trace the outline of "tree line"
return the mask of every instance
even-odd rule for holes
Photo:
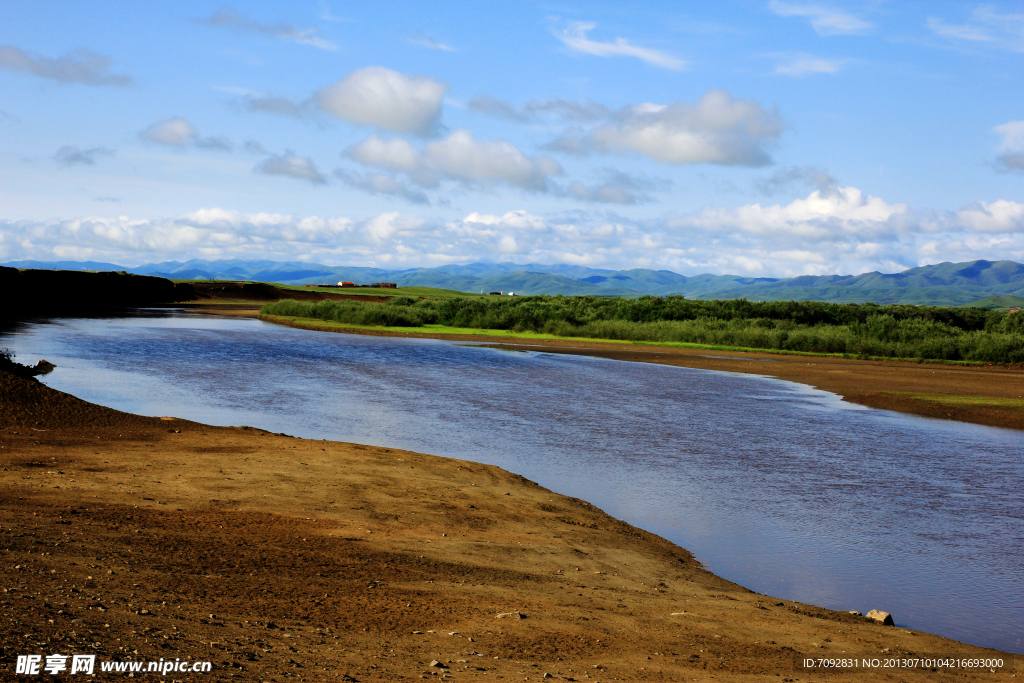
[[[915,359],[1015,363],[1024,362],[1024,315],[971,308],[951,308],[905,305],[845,304],[805,301],[690,300],[680,296],[646,296],[635,299],[583,296],[483,297],[434,300],[398,296],[386,302],[331,301],[303,302],[288,300],[267,304],[261,313],[279,316],[293,316],[367,326],[420,327],[425,325],[545,333],[558,336],[646,342],[676,342],[760,349]]]

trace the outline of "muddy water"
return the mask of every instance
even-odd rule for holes
[[[59,368],[43,380],[50,386],[114,408],[149,415],[171,415],[222,425],[250,425],[300,436],[382,445],[497,464],[561,493],[587,499],[613,515],[664,536],[693,551],[712,571],[758,592],[838,609],[891,611],[898,624],[1013,652],[1024,652],[1024,433],[920,418],[844,404],[833,395],[773,379],[562,355],[496,350],[439,341],[365,337],[291,330],[254,321],[153,313],[153,317],[59,321],[24,326],[0,338],[23,362],[46,358]]]

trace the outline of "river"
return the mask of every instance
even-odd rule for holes
[[[1024,433],[917,417],[845,404],[837,396],[789,382],[762,377],[583,357],[497,349],[435,340],[385,338],[295,330],[250,320],[155,310],[124,318],[62,319],[22,324],[0,336],[23,363],[45,358],[59,367],[44,383],[96,403],[143,415],[171,415],[216,425],[248,425],[299,436],[386,446],[494,464],[525,476],[557,492],[588,500],[612,515],[663,536],[694,552],[715,573],[760,593],[845,610],[881,609],[892,612],[898,625],[1024,654]]]

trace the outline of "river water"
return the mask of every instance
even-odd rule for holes
[[[764,594],[846,610],[882,609],[893,613],[897,624],[977,644],[1024,654],[1024,433],[916,417],[844,404],[837,396],[793,383],[761,377],[582,357],[495,349],[441,341],[386,338],[300,331],[251,320],[155,311],[128,318],[47,320],[17,327],[0,337],[25,363],[45,358],[59,367],[44,383],[96,403],[144,415],[171,415],[217,425],[248,425],[299,436],[386,446],[489,463],[523,475],[557,492],[588,500],[614,516],[670,539],[691,551],[715,573]]]

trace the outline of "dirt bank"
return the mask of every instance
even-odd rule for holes
[[[887,656],[932,653],[982,654],[982,649],[841,613],[755,594],[708,573],[682,548],[495,467],[388,449],[293,438],[250,428],[216,428],[180,420],[137,417],[97,406],[2,372],[0,382],[0,520],[4,533],[0,629],[1,667],[11,681],[16,654],[93,653],[101,660],[185,659],[214,662],[204,681],[406,681],[424,677],[471,681],[518,680],[637,681],[726,680],[826,680],[796,665],[805,656]],[[900,680],[954,680],[953,675],[903,670]],[[965,679],[1010,680],[1011,673],[968,674]],[[841,679],[891,678],[886,671],[844,675]],[[199,676],[171,675],[166,680],[196,680]]]
[[[502,348],[519,348],[542,352],[593,356],[635,362],[644,362],[702,369],[763,375],[805,384],[837,394],[847,401],[872,407],[909,413],[937,419],[947,419],[1012,429],[1024,430],[1024,367],[967,365],[847,359],[818,356],[802,356],[763,352],[722,351],[612,342],[560,340],[518,340],[497,336],[393,332],[359,328],[344,328],[267,315],[266,321],[304,329],[380,336],[415,337],[473,342]]]

